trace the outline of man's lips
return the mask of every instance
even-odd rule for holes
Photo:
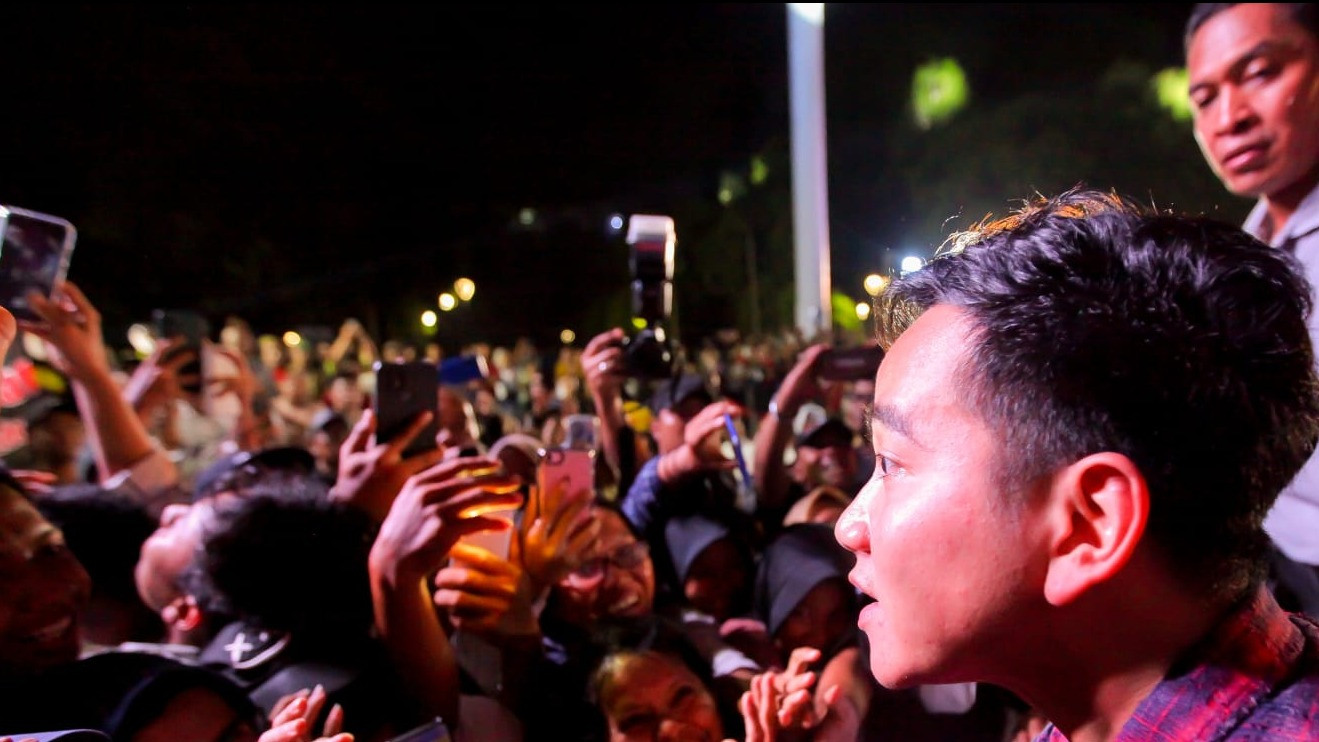
[[[1221,159],[1223,170],[1233,172],[1249,169],[1258,165],[1268,153],[1268,144],[1261,142],[1256,142],[1246,145],[1240,146],[1230,150]]]

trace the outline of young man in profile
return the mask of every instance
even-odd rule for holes
[[[1277,494],[1311,455],[1319,438],[1319,387],[1306,322],[1310,292],[1293,258],[1225,224],[1146,211],[1112,195],[1075,190],[961,237],[955,249],[901,279],[883,295],[878,324],[887,353],[876,377],[872,423],[876,472],[835,526],[839,541],[858,556],[850,580],[873,599],[857,620],[870,639],[870,670],[885,687],[986,680],[1012,690],[1051,721],[1040,740],[1299,740],[1319,737],[1319,627],[1307,616],[1283,612],[1264,583],[1269,542],[1262,523]]]

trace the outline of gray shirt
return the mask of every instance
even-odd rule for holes
[[[1294,560],[1312,565],[1319,565],[1319,451],[1317,450],[1283,491],[1265,520],[1265,529],[1284,553]],[[1272,246],[1292,252],[1302,264],[1306,278],[1312,286],[1312,297],[1319,308],[1319,186],[1315,186],[1304,199],[1282,230],[1269,241]],[[1245,231],[1262,239],[1266,222],[1265,204],[1261,200],[1253,209],[1242,226]],[[1312,344],[1319,354],[1319,312],[1312,312],[1307,322]]]

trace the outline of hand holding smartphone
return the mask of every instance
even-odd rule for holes
[[[203,363],[203,345],[209,334],[209,324],[204,316],[189,310],[175,310],[155,309],[152,314],[152,320],[156,337],[160,339],[167,339],[177,344],[168,351],[163,360],[169,360],[185,353],[193,353],[193,359],[182,365],[178,370],[179,376],[187,380],[180,386],[185,392],[195,395],[200,394],[205,387],[205,369]]]

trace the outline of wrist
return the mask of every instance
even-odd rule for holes
[[[684,445],[666,454],[662,455],[657,467],[657,473],[662,483],[671,483],[696,469],[696,458],[695,453],[689,445]]]
[[[767,411],[769,416],[782,420],[786,420],[795,416],[797,411],[794,405],[782,403],[776,398],[771,398]]]

